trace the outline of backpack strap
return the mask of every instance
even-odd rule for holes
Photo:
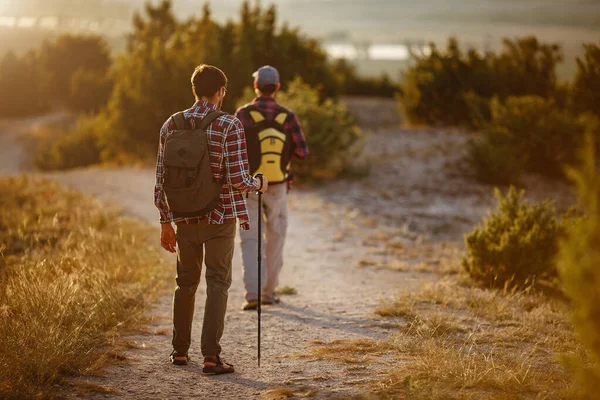
[[[226,113],[218,110],[214,110],[212,111],[211,111],[202,119],[200,123],[196,129],[204,130],[217,119],[222,116],[228,114]]]
[[[183,111],[182,111],[172,115],[172,117],[175,123],[177,131],[178,130],[185,130],[189,129],[189,127],[186,120],[185,120]]]
[[[275,116],[274,120],[281,125],[283,125],[287,119],[288,117],[288,113],[284,112],[282,112]]]

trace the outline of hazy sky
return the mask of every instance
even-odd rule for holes
[[[588,40],[592,37],[600,38],[600,0],[287,0],[277,0],[280,21],[286,20],[293,26],[298,26],[311,35],[325,37],[331,33],[348,32],[356,39],[380,41],[393,41],[408,38],[422,38],[433,40],[453,35],[475,40],[488,36],[496,37],[534,34],[552,40]],[[4,14],[48,14],[57,13],[63,15],[119,16],[129,20],[132,10],[141,8],[146,0],[0,0],[0,17]],[[243,0],[210,0],[216,19],[237,18],[239,7]],[[173,0],[176,13],[182,17],[200,13],[204,0]],[[272,2],[263,0],[260,4],[267,5]]]

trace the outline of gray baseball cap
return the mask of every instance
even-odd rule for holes
[[[264,87],[268,85],[275,85],[279,84],[280,80],[279,74],[277,70],[273,67],[268,65],[260,68],[252,75],[259,88],[260,87]]]

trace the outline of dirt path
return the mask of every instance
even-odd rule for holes
[[[58,120],[65,117],[61,112],[37,117],[11,120],[5,119],[0,119],[0,175],[11,174],[15,174],[23,172],[28,172],[32,170],[31,163],[27,154],[22,148],[19,141],[19,137],[25,132]]]

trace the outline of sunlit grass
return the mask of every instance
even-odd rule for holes
[[[65,384],[67,376],[91,374],[107,363],[124,358],[115,348],[120,330],[136,327],[143,319],[143,311],[154,294],[164,286],[166,269],[161,265],[160,256],[148,240],[149,228],[134,221],[121,218],[115,212],[103,210],[99,205],[79,194],[62,189],[55,184],[37,178],[0,178],[0,322],[0,397],[25,398],[53,398],[57,392],[57,385]]]
[[[380,316],[403,317],[398,322],[398,330],[385,340],[372,339],[320,341],[310,342],[308,351],[293,356],[324,360],[332,360],[342,364],[354,361],[346,370],[349,379],[354,379],[357,372],[364,374],[367,381],[361,387],[371,395],[365,395],[365,399],[390,399],[403,398],[435,400],[457,399],[564,399],[572,393],[573,386],[568,372],[560,362],[562,356],[583,353],[575,338],[563,301],[539,293],[507,292],[486,289],[466,284],[463,277],[454,275],[440,280],[431,282],[409,295],[400,295],[382,304],[376,311]]]

